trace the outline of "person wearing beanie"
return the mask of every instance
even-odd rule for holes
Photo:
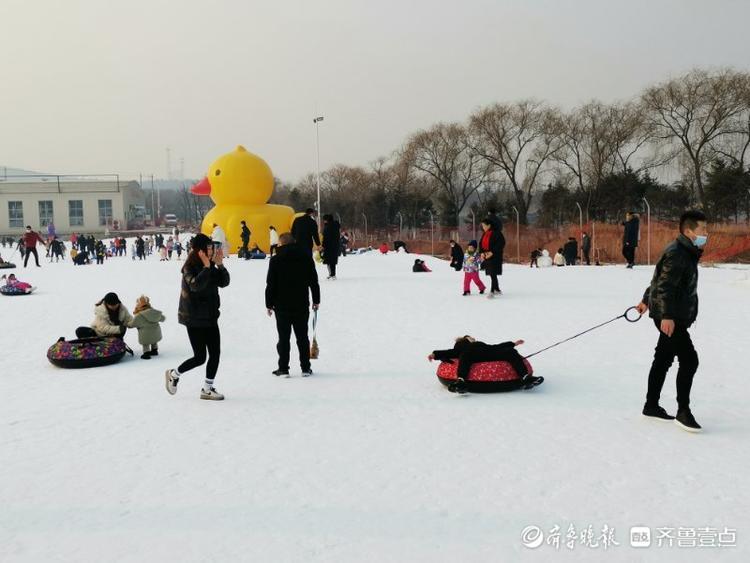
[[[219,288],[227,287],[230,282],[230,276],[223,263],[224,255],[221,246],[202,233],[195,236],[190,243],[191,250],[182,269],[182,280],[177,322],[186,326],[188,336],[194,355],[182,363],[179,367],[167,370],[165,374],[167,392],[172,395],[176,394],[178,381],[184,373],[207,362],[205,379],[200,398],[206,400],[223,400],[224,396],[216,391],[214,384],[220,358],[220,333],[218,323],[220,303]]]

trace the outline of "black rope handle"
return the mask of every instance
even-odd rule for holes
[[[581,336],[587,333],[623,318],[629,322],[633,323],[639,321],[643,315],[638,312],[636,307],[628,307],[624,313],[610,320],[595,326],[568,338],[537,351],[524,357],[525,360],[539,354],[552,348]],[[637,315],[636,317],[629,316],[630,311],[635,311]]]

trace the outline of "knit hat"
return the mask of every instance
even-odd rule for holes
[[[110,292],[105,295],[103,302],[107,305],[117,305],[121,303],[120,299],[119,298],[116,293],[112,292]]]
[[[212,244],[211,238],[206,235],[202,233],[200,233],[193,237],[191,243],[191,247],[196,250],[200,250],[207,251],[208,246]]]
[[[469,240],[468,246],[471,246],[475,248],[477,247],[477,241],[475,240],[471,240],[470,242]]]

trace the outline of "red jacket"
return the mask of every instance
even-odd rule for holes
[[[24,246],[27,248],[35,248],[37,243],[45,244],[44,242],[37,232],[31,231],[33,232],[25,232],[23,236]]]

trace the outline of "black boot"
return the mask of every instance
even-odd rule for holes
[[[281,375],[288,376],[289,374],[289,370],[287,369],[283,369],[279,368],[279,369],[273,371],[272,374],[276,376],[283,376]]]
[[[465,380],[460,377],[453,382],[448,385],[448,391],[452,393],[464,394],[467,393],[466,384]]]
[[[544,381],[544,378],[540,376],[534,376],[527,373],[522,379],[523,388],[527,390],[539,385]]]

